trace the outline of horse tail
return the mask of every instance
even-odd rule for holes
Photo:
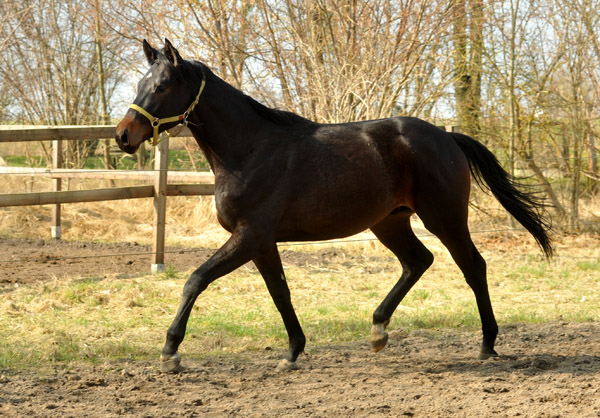
[[[523,190],[524,186],[502,168],[494,154],[482,144],[476,140],[466,135],[458,133],[450,133],[467,158],[470,170],[475,181],[482,189],[490,191],[500,203],[535,239],[540,247],[548,258],[552,257],[553,249],[548,234],[550,227],[550,222],[540,214],[541,209],[547,205],[532,192]]]

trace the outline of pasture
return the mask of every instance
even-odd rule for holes
[[[382,352],[373,355],[368,341],[372,312],[392,286],[400,271],[396,259],[367,233],[352,238],[350,242],[280,246],[293,302],[308,339],[306,353],[299,358],[300,370],[279,374],[274,369],[287,344],[286,332],[258,272],[251,264],[215,282],[196,302],[181,351],[186,369],[177,375],[159,374],[157,362],[165,331],[173,317],[187,276],[227,237],[214,223],[211,197],[170,199],[168,215],[166,273],[148,275],[150,202],[76,204],[64,206],[65,241],[47,241],[47,207],[3,209],[2,213],[0,331],[0,413],[9,416],[233,416],[468,416],[472,415],[597,416],[600,412],[600,326],[597,321],[600,313],[600,241],[597,234],[555,235],[557,256],[548,263],[526,233],[498,227],[497,220],[474,209],[471,227],[475,241],[488,263],[490,293],[500,327],[497,359],[477,361],[481,329],[474,297],[446,250],[415,221],[415,229],[437,260],[402,303],[390,322],[390,344]],[[476,203],[487,198],[476,194]]]

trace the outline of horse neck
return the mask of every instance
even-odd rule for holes
[[[191,130],[207,158],[212,169],[216,172],[220,167],[225,167],[228,171],[241,169],[247,156],[270,139],[268,135],[261,135],[261,131],[264,132],[266,121],[257,114],[248,103],[248,99],[242,94],[217,77],[212,74],[207,77],[206,86],[199,103],[195,110]],[[201,123],[194,123],[197,119]]]

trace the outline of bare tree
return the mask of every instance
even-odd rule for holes
[[[578,201],[585,192],[585,173],[593,184],[598,177],[597,157],[598,111],[600,100],[600,43],[598,35],[600,0],[577,0],[566,5],[558,1],[524,0],[438,0],[427,2],[412,0],[139,0],[50,0],[46,2],[6,0],[0,7],[0,48],[5,58],[0,64],[0,101],[3,117],[24,123],[67,124],[106,123],[113,108],[124,107],[129,98],[114,92],[131,88],[146,68],[138,42],[145,38],[160,44],[165,36],[180,46],[186,57],[203,60],[227,81],[268,105],[293,111],[324,123],[407,115],[419,116],[434,121],[460,123],[462,130],[485,140],[507,159],[510,172],[532,174],[550,199],[558,215],[569,213],[571,226],[577,226]],[[86,149],[68,148],[66,159],[73,163],[96,146],[89,142]],[[568,195],[553,180],[556,170],[569,180]]]
[[[589,130],[587,138],[588,165],[586,174],[590,179],[592,184],[590,188],[594,192],[599,191],[597,186],[600,179],[598,164],[596,138],[600,135],[597,128],[592,121],[594,120],[595,113],[592,109],[597,109],[600,102],[600,75],[597,70],[600,63],[600,41],[597,29],[600,24],[600,15],[596,12],[600,6],[596,0],[581,0],[578,4],[579,13],[587,36],[586,41],[593,46],[593,53],[588,55],[588,63],[587,72],[592,88],[590,91],[592,95],[588,108],[590,111],[588,127]]]
[[[264,30],[255,37],[258,43],[256,49],[266,51],[261,57],[269,77],[278,81],[285,105],[313,119],[328,122],[379,118],[396,114],[402,94],[416,88],[415,71],[426,58],[437,54],[439,45],[436,41],[447,34],[448,5],[442,2],[428,3],[409,1],[400,2],[388,0],[379,2],[330,0],[270,2],[261,0],[259,4]],[[419,92],[421,103],[407,102],[401,113],[422,110],[425,92],[422,88]],[[426,83],[425,78],[433,83],[432,71],[419,73],[421,89]]]
[[[570,180],[569,195],[567,199],[569,206],[569,227],[576,230],[579,226],[579,205],[583,190],[582,177],[584,170],[584,156],[586,152],[593,159],[597,151],[589,145],[597,129],[594,125],[598,117],[598,68],[600,58],[594,46],[598,46],[598,39],[593,27],[593,21],[597,19],[597,9],[600,5],[597,1],[583,0],[567,6],[561,3],[555,5],[554,24],[560,31],[565,47],[564,59],[553,79],[553,87],[551,91],[551,97],[555,106],[555,113],[559,118],[559,130],[555,135],[558,151],[561,155],[563,165]]]
[[[495,132],[495,138],[499,147],[506,149],[511,174],[515,174],[515,164],[518,158],[531,170],[549,197],[558,216],[563,216],[565,212],[556,192],[537,161],[540,155],[545,155],[543,144],[533,139],[540,137],[540,127],[543,123],[544,103],[551,79],[563,56],[563,44],[549,23],[553,12],[550,5],[536,0],[523,1],[519,0],[509,0],[490,4],[487,10],[489,22],[485,49],[487,85],[487,112],[490,125],[487,132]]]
[[[2,2],[0,5],[0,53],[4,56],[5,51],[11,43],[15,42],[15,34],[21,25],[22,21],[26,18],[31,11],[31,7],[26,7],[19,9],[12,8],[10,2]],[[10,119],[10,109],[14,101],[14,99],[4,86],[6,83],[0,78],[0,120],[5,121]]]
[[[103,79],[99,81],[97,46],[105,41],[97,33],[93,1],[76,0],[39,2],[31,0],[18,1],[8,0],[3,4],[16,12],[10,25],[14,42],[7,44],[5,54],[11,58],[0,61],[0,72],[3,92],[15,98],[10,109],[12,120],[26,124],[71,125],[100,123],[103,113],[109,113],[109,106],[103,111],[100,101],[101,91],[110,96],[121,80],[120,72],[112,68],[108,71],[103,71]],[[72,142],[65,148],[65,160],[67,165],[80,166],[97,145],[97,140]],[[104,89],[98,88],[101,82]]]
[[[131,5],[125,18],[129,19],[132,27],[151,27],[153,31],[177,40],[196,56],[219,68],[219,73],[236,87],[243,89],[267,104],[288,109],[317,120],[331,122],[389,116],[398,112],[413,114],[432,112],[432,97],[440,95],[448,81],[447,70],[439,71],[449,61],[439,52],[443,49],[442,40],[447,36],[449,4],[445,2],[424,3],[412,0],[374,2],[363,0],[300,0],[268,1],[210,0],[200,3],[188,1],[170,2],[158,0]],[[157,34],[145,32],[134,35],[139,37]]]

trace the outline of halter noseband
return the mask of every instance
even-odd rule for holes
[[[153,138],[152,145],[155,146],[160,142],[158,139],[158,131],[160,125],[173,122],[187,126],[188,122],[188,117],[198,103],[205,85],[205,78],[203,77],[198,93],[195,99],[184,113],[173,117],[161,118],[155,117],[148,112],[146,110],[135,104],[131,104],[129,107],[135,110],[147,118],[153,128]]]

